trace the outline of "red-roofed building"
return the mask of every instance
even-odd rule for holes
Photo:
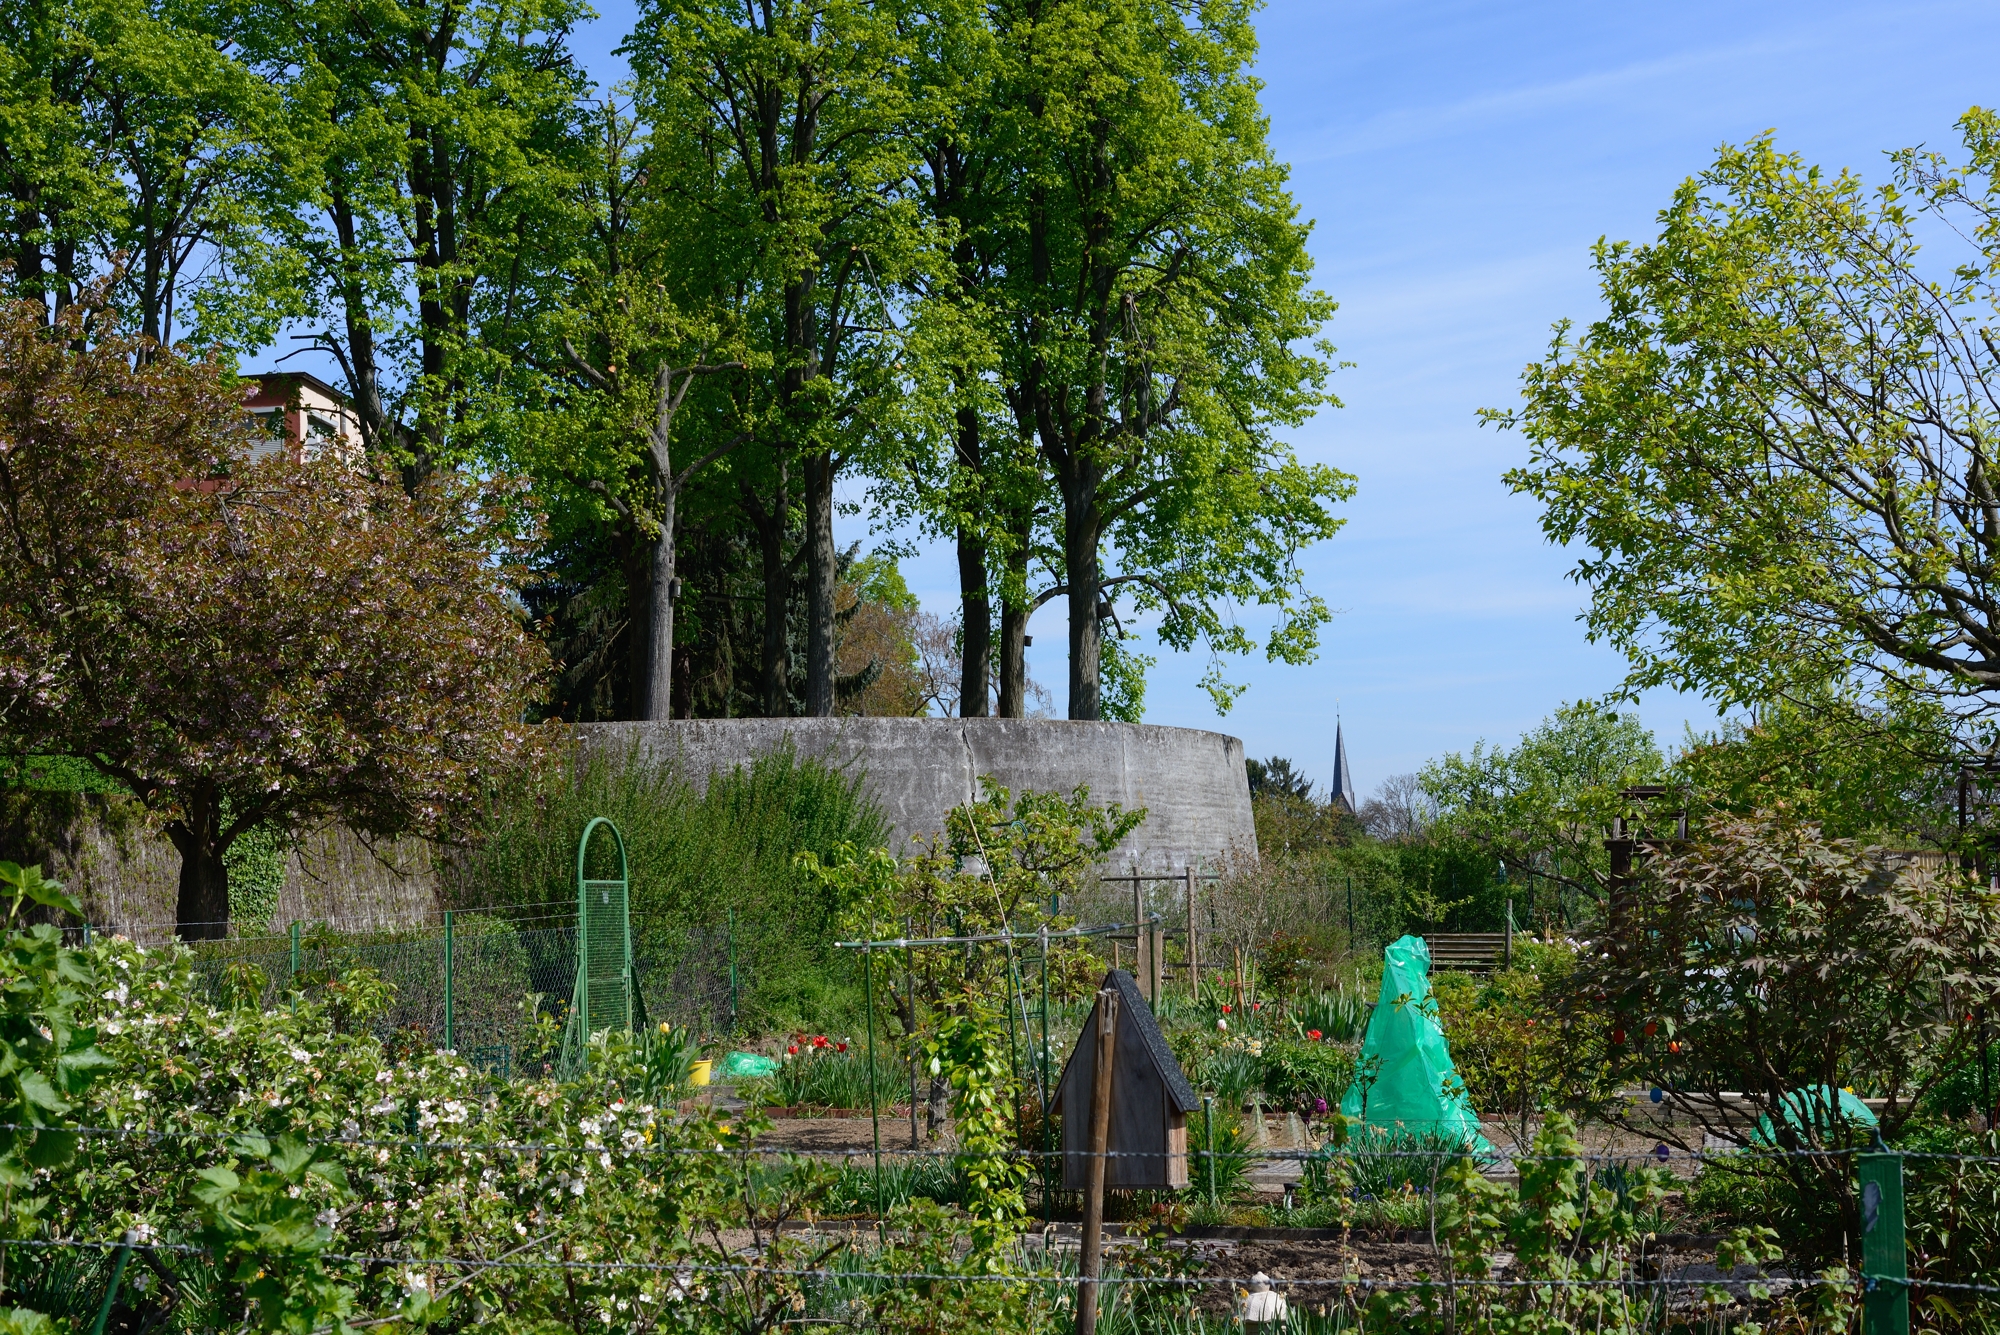
[[[284,448],[296,460],[317,459],[329,453],[346,460],[359,460],[364,445],[358,417],[342,392],[306,372],[268,372],[247,377],[257,385],[247,401],[247,409],[265,427],[270,444],[258,446],[252,457],[262,457]]]

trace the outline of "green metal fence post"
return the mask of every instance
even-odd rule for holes
[[[1214,1112],[1214,1097],[1204,1095],[1203,1101],[1208,1192],[1212,1210],[1217,1205],[1217,1198],[1215,1158],[1215,1135],[1213,1122]]]
[[[454,1002],[455,956],[454,913],[451,909],[444,912],[444,1025],[445,1047],[447,1051],[456,1051]]]
[[[730,996],[730,1033],[735,1034],[738,1018],[738,975],[735,930],[735,916],[733,906],[728,912],[727,940]]]
[[[291,1008],[296,1014],[297,1004],[296,977],[300,970],[300,924],[295,919],[289,926],[289,971],[287,983],[287,989],[291,996]]]
[[[1905,1230],[1902,1155],[1883,1151],[1878,1137],[1878,1152],[1857,1156],[1856,1169],[1860,1195],[1865,1326],[1867,1335],[1909,1335],[1907,1256]]]
[[[1354,902],[1351,873],[1345,877],[1346,899],[1347,947],[1350,952],[1354,951],[1356,947],[1354,936]]]
[[[872,990],[872,947],[864,945],[862,952],[864,968],[864,990],[866,1007],[868,1076],[873,1149],[875,1201],[879,1234],[885,1229],[881,1171],[881,1156],[879,1106],[876,1076],[874,1031],[876,1021]],[[873,936],[873,924],[870,923],[870,940]]]
[[[1052,1164],[1053,1144],[1051,1130],[1052,1100],[1049,1088],[1049,1032],[1048,973],[1049,939],[1048,927],[1045,923],[1040,930],[1041,942],[1041,1039],[1040,1066],[1041,1070],[1043,1153],[1041,1166],[1045,1224],[1053,1225],[1053,1192],[1050,1185],[1054,1172]]]
[[[110,1315],[122,1282],[122,1278],[130,1253],[134,1235],[128,1230],[116,1252],[111,1279],[91,1331],[91,1335],[104,1335]]]

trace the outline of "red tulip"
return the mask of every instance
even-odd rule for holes
[[[848,1044],[846,1041],[842,1041],[837,1044],[837,1051],[844,1054],[848,1048]]]
[[[1625,1041],[1625,1031],[1621,1028],[1614,1028],[1611,1033],[1611,1040],[1614,1045],[1622,1045]]]
[[[787,1051],[788,1055],[796,1055],[799,1051],[799,1047],[797,1043],[793,1043],[788,1046]]]
[[[1226,1014],[1232,1013],[1233,1009],[1231,1005],[1225,1003],[1221,1008],[1223,1013]]]
[[[1307,1035],[1309,1039],[1316,1042],[1322,1040],[1322,1031],[1316,1029],[1308,1030]]]

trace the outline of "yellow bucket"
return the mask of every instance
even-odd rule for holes
[[[708,1085],[711,1080],[713,1065],[712,1060],[700,1060],[692,1063],[690,1067],[690,1076],[691,1084],[697,1087]]]

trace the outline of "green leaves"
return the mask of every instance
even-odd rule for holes
[[[1990,590],[2000,539],[1990,517],[2000,358],[1988,331],[2000,245],[1991,217],[1992,155],[1983,112],[1962,121],[1972,160],[1956,167],[1914,151],[1899,155],[1896,182],[1872,191],[1851,174],[1826,175],[1763,139],[1721,151],[1712,167],[1677,189],[1649,244],[1599,243],[1593,255],[1608,313],[1579,333],[1561,324],[1545,358],[1525,371],[1522,408],[1483,416],[1530,437],[1530,460],[1506,480],[1542,503],[1548,538],[1589,549],[1571,573],[1591,590],[1589,629],[1629,657],[1628,691],[1669,684],[1732,705],[1887,691],[1939,697],[1960,716],[1979,715],[2000,672],[1993,636],[2000,609]],[[1925,265],[1916,240],[1927,214],[1958,229],[1965,246],[1944,235],[1942,264]]]
[[[10,894],[12,901],[8,916],[10,922],[23,901],[80,917],[81,909],[76,900],[65,892],[60,882],[44,878],[39,864],[24,868],[12,862],[0,861],[0,893]]]
[[[353,1290],[328,1276],[318,1256],[332,1244],[334,1208],[350,1195],[345,1173],[324,1146],[314,1145],[296,1133],[286,1133],[273,1140],[257,1134],[242,1134],[231,1140],[229,1161],[201,1169],[188,1193],[198,1207],[202,1238],[230,1280],[244,1286],[258,1330],[308,1335],[330,1323],[336,1331],[345,1331],[353,1303]]]

